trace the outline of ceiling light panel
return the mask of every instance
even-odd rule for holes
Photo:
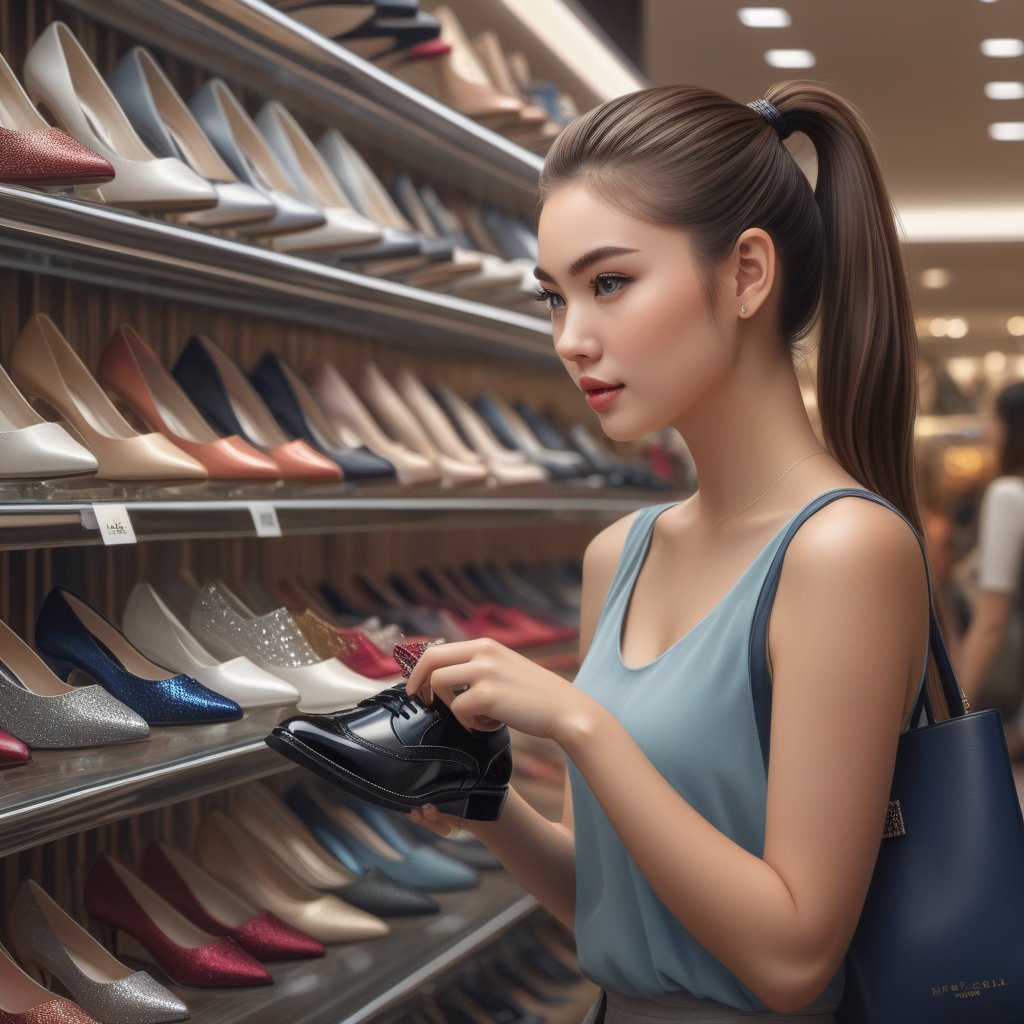
[[[993,100],[1011,100],[1024,99],[1024,82],[1010,81],[986,82],[985,91],[986,97]]]
[[[764,56],[767,63],[771,66],[779,68],[810,68],[815,66],[817,60],[811,51],[800,49],[777,49],[767,51]]]
[[[791,17],[785,9],[776,7],[745,7],[739,9],[738,16],[741,23],[748,27],[759,28],[783,28],[791,26]]]
[[[984,40],[980,43],[981,52],[986,56],[996,58],[1012,58],[1024,55],[1024,40],[1013,38],[993,38]]]
[[[920,279],[923,287],[927,289],[942,289],[949,286],[951,278],[951,274],[947,269],[941,268],[928,268],[921,272]]]
[[[988,134],[993,140],[1000,141],[1024,141],[1024,122],[999,122],[988,125]]]

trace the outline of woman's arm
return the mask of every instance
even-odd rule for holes
[[[976,699],[989,668],[1004,640],[1016,590],[1020,581],[1021,558],[1024,551],[1024,487],[1018,478],[1004,477],[993,481],[986,490],[979,519],[978,556],[978,592],[971,620],[957,652],[958,675],[968,700]]]
[[[511,788],[500,819],[496,822],[470,822],[440,813],[433,806],[412,812],[412,820],[442,833],[451,828],[465,828],[486,844],[508,871],[555,918],[571,929],[574,925],[575,903],[575,859],[571,791],[567,777],[565,784],[562,816],[560,822],[550,822]],[[580,627],[580,662],[586,657],[607,592],[633,516],[629,516],[607,528],[590,543],[584,556]]]
[[[1005,638],[1013,603],[1013,594],[979,589],[969,626],[960,644],[958,675],[965,694],[969,701],[975,701],[988,671]]]
[[[773,669],[773,714],[764,857],[745,851],[701,816],[664,779],[613,716],[586,695],[506,649],[485,641],[430,649],[410,680],[410,688],[422,688],[427,680],[465,725],[482,715],[558,741],[577,765],[653,890],[684,927],[773,1010],[789,1013],[810,1003],[826,986],[849,947],[877,857],[891,786],[897,740],[913,697],[927,634],[926,580],[920,546],[902,521],[883,508],[854,500],[830,504],[805,524],[789,548],[770,624],[769,652]],[[469,690],[453,697],[452,687],[469,683]]]

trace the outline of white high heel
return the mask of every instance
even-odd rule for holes
[[[117,174],[112,182],[80,189],[79,194],[111,205],[148,210],[193,210],[214,207],[218,201],[215,189],[176,158],[157,158],[142,142],[88,55],[66,24],[58,21],[50,24],[29,50],[24,66],[24,79],[27,92],[35,103],[44,107],[62,129],[109,161]]]
[[[122,625],[125,636],[145,655],[159,664],[199,680],[204,686],[234,701],[244,708],[296,704],[300,698],[299,691],[289,683],[262,669],[243,655],[220,662],[207,652],[178,619],[150,583],[138,582],[132,590],[124,612]]]
[[[307,250],[339,250],[376,243],[385,236],[379,227],[353,209],[315,146],[284,106],[276,101],[270,101],[263,106],[256,118],[256,123],[290,179],[298,194],[320,208],[327,221],[323,226],[274,238],[272,244],[275,249],[287,252]]]

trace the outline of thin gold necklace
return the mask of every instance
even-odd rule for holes
[[[712,525],[711,529],[713,529],[720,523],[725,520],[739,515],[770,493],[786,476],[802,462],[818,454],[828,454],[827,450],[819,449],[803,456],[786,469],[762,492],[750,502],[742,508],[735,512],[725,516],[719,517]]]

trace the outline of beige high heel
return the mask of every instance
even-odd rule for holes
[[[51,319],[43,314],[34,314],[15,340],[10,359],[11,376],[20,389],[32,399],[40,400],[68,425],[98,459],[97,477],[112,481],[175,480],[204,480],[209,475],[203,465],[158,433],[140,434],[123,418]]]
[[[480,463],[459,460],[442,453],[426,435],[421,423],[374,363],[369,363],[363,372],[363,394],[384,425],[395,437],[439,466],[444,477],[451,484],[484,483],[488,475],[487,468]]]
[[[254,904],[269,910],[282,920],[326,944],[382,937],[391,930],[385,922],[344,902],[336,897],[319,892],[297,878],[255,835],[241,829],[223,813],[215,810],[203,818],[196,843],[196,859],[207,872]]]
[[[442,39],[452,47],[448,54],[422,59],[405,60],[393,66],[392,71],[397,77],[447,104],[457,111],[494,128],[518,124],[524,105],[521,100],[501,92],[491,80],[473,48],[459,20],[448,6],[440,6],[430,12],[442,23]]]
[[[391,461],[395,467],[399,482],[405,485],[440,483],[441,471],[433,460],[388,437],[380,427],[358,396],[334,365],[324,359],[311,364],[304,377],[339,432],[350,429],[358,443],[364,444],[376,454]]]

